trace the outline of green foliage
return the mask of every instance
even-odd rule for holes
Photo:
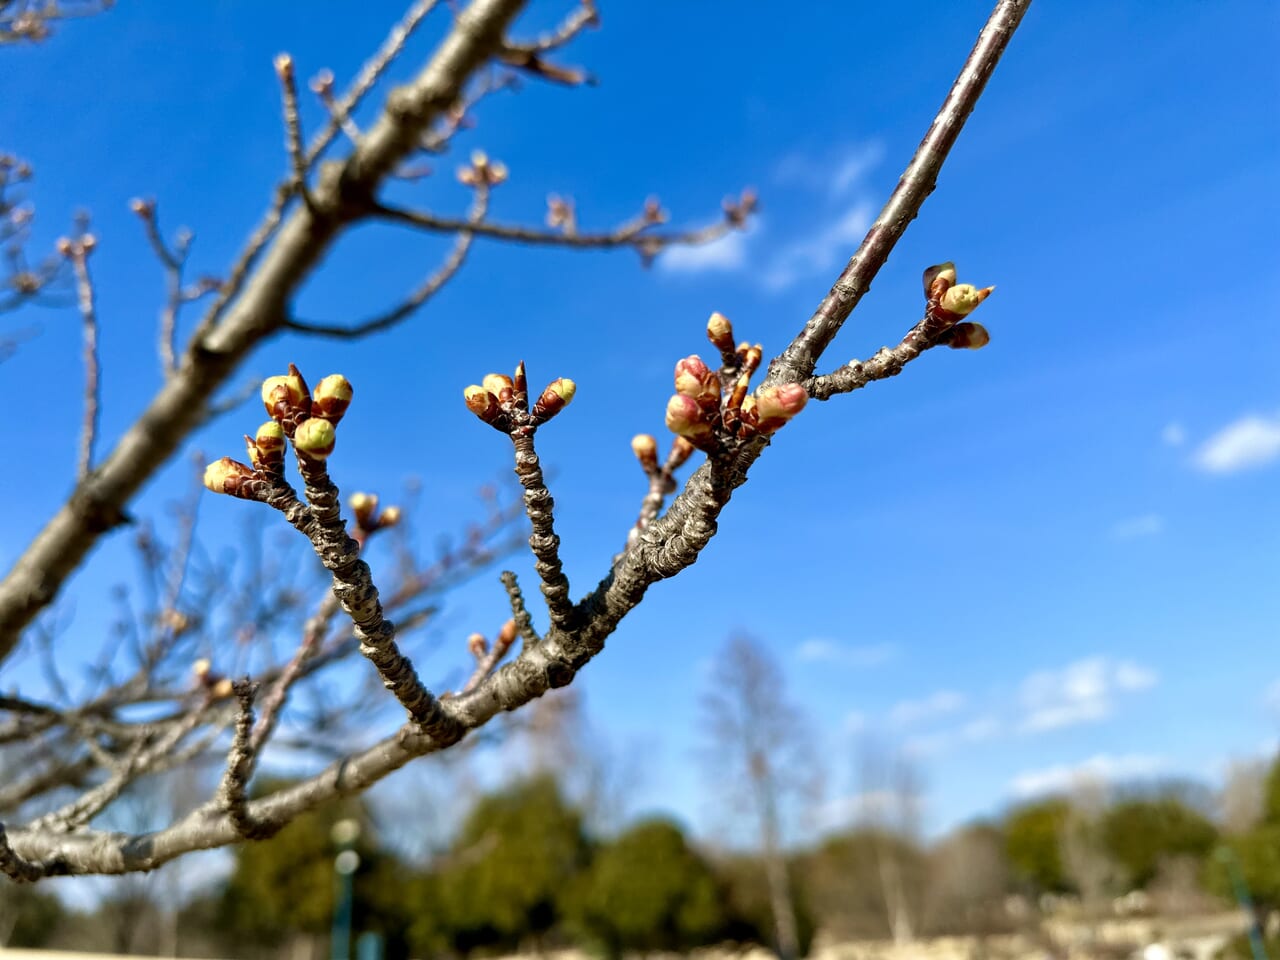
[[[1264,789],[1263,822],[1275,826],[1280,826],[1280,755],[1277,755],[1269,770]]]
[[[1008,816],[1004,828],[1007,857],[1019,880],[1037,892],[1067,892],[1071,887],[1062,858],[1062,839],[1069,815],[1069,806],[1064,799],[1049,799],[1026,805],[1015,810]]]
[[[1223,845],[1224,849],[1210,860],[1206,872],[1206,885],[1210,890],[1226,899],[1235,901],[1239,893],[1231,873],[1231,861],[1234,860],[1238,874],[1260,915],[1265,916],[1280,909],[1280,824],[1264,824],[1242,835],[1226,838]]]
[[[71,914],[56,895],[29,886],[11,883],[6,880],[0,884],[0,945],[13,948],[46,946],[64,923],[69,921]]]
[[[404,868],[377,846],[376,835],[366,809],[359,800],[348,800],[302,814],[269,840],[245,844],[236,849],[235,867],[222,892],[218,913],[220,927],[228,943],[251,942],[265,945],[278,944],[295,933],[326,934],[331,928],[339,885],[333,864],[337,849],[331,831],[338,820],[353,819],[361,825],[360,837],[354,848],[360,857],[360,865],[352,878],[354,923],[357,930],[378,930],[394,944],[406,923],[402,915]]]
[[[566,803],[553,777],[543,775],[481,799],[466,820],[448,854],[433,872],[415,886],[411,940],[417,950],[429,952],[449,947],[462,952],[478,948],[517,949],[528,940],[540,941],[557,928],[561,918],[566,890],[587,864],[590,852],[579,812]]]
[[[1217,840],[1217,830],[1208,819],[1173,795],[1148,799],[1134,799],[1119,802],[1107,810],[1102,821],[1102,841],[1110,857],[1122,868],[1132,888],[1145,888],[1156,876],[1161,860],[1177,856],[1189,856],[1200,860],[1211,851]]]
[[[619,957],[623,951],[656,951],[683,952],[719,941],[726,930],[727,920],[718,883],[708,864],[688,846],[679,827],[667,820],[650,820],[636,825],[598,852],[589,870],[581,876],[568,909],[574,927],[611,957]]]

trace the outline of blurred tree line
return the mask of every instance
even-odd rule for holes
[[[390,957],[475,957],[576,945],[608,959],[630,952],[681,952],[726,941],[776,946],[768,874],[759,855],[704,849],[668,818],[640,818],[607,836],[595,836],[581,807],[570,800],[554,775],[542,770],[477,796],[445,846],[417,865],[389,850],[364,799],[353,799],[304,815],[268,841],[239,847],[230,874],[191,899],[174,914],[181,954],[248,958],[320,954],[325,948],[336,897],[331,830],[337,819],[361,821],[355,889],[355,930],[380,932]],[[888,938],[898,910],[908,911],[915,936],[1010,932],[1054,896],[1084,907],[1096,896],[1109,912],[1119,895],[1144,890],[1148,912],[1220,908],[1238,892],[1222,851],[1228,848],[1262,921],[1280,909],[1280,764],[1279,759],[1256,779],[1259,793],[1252,815],[1235,821],[1211,816],[1202,792],[1174,784],[1119,791],[1092,808],[1075,796],[1041,799],[1011,810],[999,821],[966,826],[929,845],[871,822],[845,830],[787,855],[800,949],[806,952],[819,928],[832,938]],[[46,888],[0,887],[0,941],[12,946],[64,946],[149,953],[162,948],[163,904],[136,885],[90,912],[74,912]],[[892,896],[884,882],[885,858],[893,858],[898,886]],[[114,936],[126,915],[131,941]]]

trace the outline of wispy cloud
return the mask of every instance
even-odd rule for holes
[[[935,719],[955,713],[966,705],[968,699],[962,694],[953,690],[940,690],[924,698],[901,701],[893,707],[890,713],[891,722],[899,726],[908,726]]]
[[[954,727],[935,730],[913,736],[904,741],[904,749],[914,756],[933,756],[962,745],[977,743],[990,740],[1001,734],[1005,727],[996,716],[988,714],[973,719]]]
[[[1111,533],[1113,538],[1119,540],[1129,540],[1158,535],[1165,530],[1165,521],[1162,515],[1149,513],[1121,520],[1112,526]]]
[[[1028,733],[1043,732],[1080,724],[1101,721],[1113,713],[1117,696],[1146,689],[1156,684],[1158,679],[1153,671],[1132,661],[1115,661],[1106,657],[1099,656],[1078,660],[1058,670],[1039,671],[1028,676],[1022,684],[1020,697],[1024,715],[1019,728]]]
[[[774,179],[778,184],[802,187],[812,192],[823,192],[833,199],[839,199],[848,195],[884,157],[884,147],[878,141],[864,144],[847,146],[824,158],[817,157],[798,151],[787,155],[777,164]]]
[[[658,268],[672,273],[693,274],[713,272],[733,272],[744,268],[747,262],[749,238],[759,235],[761,227],[757,224],[748,230],[735,230],[712,242],[696,246],[678,245],[667,247],[657,258]]]
[[[866,668],[880,665],[892,659],[896,654],[896,648],[891,644],[886,643],[850,646],[824,638],[813,638],[803,642],[796,650],[796,658],[802,662],[813,663],[826,663],[858,668]]]
[[[1115,755],[1099,754],[1077,764],[1060,764],[1021,773],[1010,782],[1010,792],[1019,797],[1065,792],[1084,782],[1097,782],[1112,783],[1132,778],[1150,776],[1163,770],[1166,762],[1158,756],[1135,754]]]
[[[1210,473],[1225,474],[1265,465],[1280,457],[1280,416],[1266,416],[1249,415],[1232,422],[1205,441],[1195,455],[1196,465]]]
[[[783,245],[773,253],[760,276],[761,283],[769,291],[781,291],[802,279],[829,271],[852,254],[855,244],[863,238],[874,217],[874,208],[870,201],[860,198],[839,212],[835,218],[817,231]]]

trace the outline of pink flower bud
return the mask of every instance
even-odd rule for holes
[[[703,447],[712,438],[712,426],[705,421],[703,410],[694,398],[681,394],[675,394],[669,400],[666,411],[665,422],[668,428],[678,435],[686,438],[696,446]]]
[[[758,428],[763,433],[773,433],[803,409],[808,399],[804,387],[799,384],[791,383],[766,387],[758,392],[756,410],[758,417]]]
[[[677,362],[675,369],[675,388],[677,393],[690,397],[698,397],[703,393],[711,372],[707,365],[696,355],[692,355]]]
[[[634,454],[647,474],[655,473],[658,469],[657,456],[657,446],[656,439],[650,434],[639,434],[632,438],[631,445]]]

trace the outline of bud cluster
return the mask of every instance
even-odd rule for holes
[[[525,365],[521,360],[512,377],[492,372],[484,377],[481,384],[473,384],[464,389],[464,400],[469,410],[484,422],[505,433],[510,433],[521,427],[537,427],[552,419],[571,402],[576,392],[576,384],[569,378],[556,378],[541,392],[530,409]]]
[[[707,324],[707,338],[721,353],[725,365],[717,373],[695,354],[677,362],[674,373],[675,394],[668,401],[665,418],[667,427],[693,447],[709,453],[718,453],[737,441],[774,433],[804,407],[808,395],[800,384],[782,384],[764,387],[753,395],[749,394],[751,377],[759,367],[763,356],[762,345],[743,342],[734,347],[732,324],[723,314],[713,313]]]
[[[493,161],[481,150],[477,150],[472,153],[469,165],[461,166],[458,170],[457,177],[460,183],[472,187],[481,186],[492,187],[503,183],[508,177],[508,169],[504,163]]]
[[[348,505],[352,511],[357,532],[366,536],[377,530],[394,526],[401,521],[401,509],[395,505],[378,510],[379,500],[378,495],[355,491],[348,499]]]
[[[957,277],[954,263],[948,261],[928,268],[924,273],[923,282],[927,303],[925,329],[930,340],[957,349],[979,349],[989,342],[989,333],[982,325],[965,319],[995,290],[994,285],[982,288],[956,282]]]
[[[312,392],[296,366],[290,363],[289,374],[270,377],[263,382],[261,396],[264,407],[271,419],[260,426],[254,436],[244,436],[250,466],[226,456],[207,466],[203,482],[210,491],[257,500],[265,487],[282,476],[286,444],[291,441],[300,458],[318,465],[331,455],[336,444],[336,427],[349,407],[353,394],[352,385],[343,375],[335,374],[323,378]]]

